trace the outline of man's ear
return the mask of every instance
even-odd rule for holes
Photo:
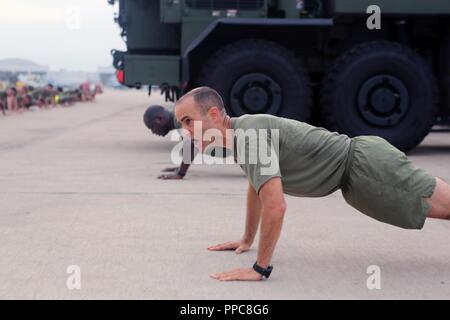
[[[210,118],[214,121],[217,121],[220,117],[221,112],[220,112],[219,108],[215,107],[211,107],[208,111],[208,114]]]

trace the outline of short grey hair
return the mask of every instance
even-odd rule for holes
[[[182,103],[185,99],[189,97],[193,97],[196,106],[200,111],[202,115],[206,115],[209,110],[213,107],[217,107],[223,114],[227,114],[224,105],[223,100],[219,93],[215,90],[209,87],[204,86],[193,89],[184,95],[178,100],[176,104]]]

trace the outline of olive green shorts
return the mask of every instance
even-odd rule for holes
[[[396,148],[384,139],[376,136],[360,136],[352,139],[350,154],[344,175],[341,190],[346,202],[359,211],[379,221],[407,229],[422,229],[431,205],[423,199],[432,196],[436,186],[436,178],[422,169],[415,167],[405,154]]]

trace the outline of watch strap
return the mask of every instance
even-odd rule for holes
[[[270,265],[266,268],[264,268],[258,265],[256,261],[253,266],[253,268],[256,272],[260,274],[267,279],[269,278],[271,273],[273,269],[273,266]]]

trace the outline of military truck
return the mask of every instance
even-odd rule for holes
[[[419,144],[430,131],[437,118],[444,119],[450,116],[450,1],[446,0],[153,0],[109,0],[110,5],[118,2],[119,9],[116,18],[127,46],[127,52],[112,50],[113,62],[120,82],[129,87],[160,85],[169,100],[176,100],[179,94],[195,87],[205,85],[215,88],[223,97],[229,114],[236,117],[243,114],[267,113],[313,123],[350,136],[365,135],[380,135],[405,152]]]

